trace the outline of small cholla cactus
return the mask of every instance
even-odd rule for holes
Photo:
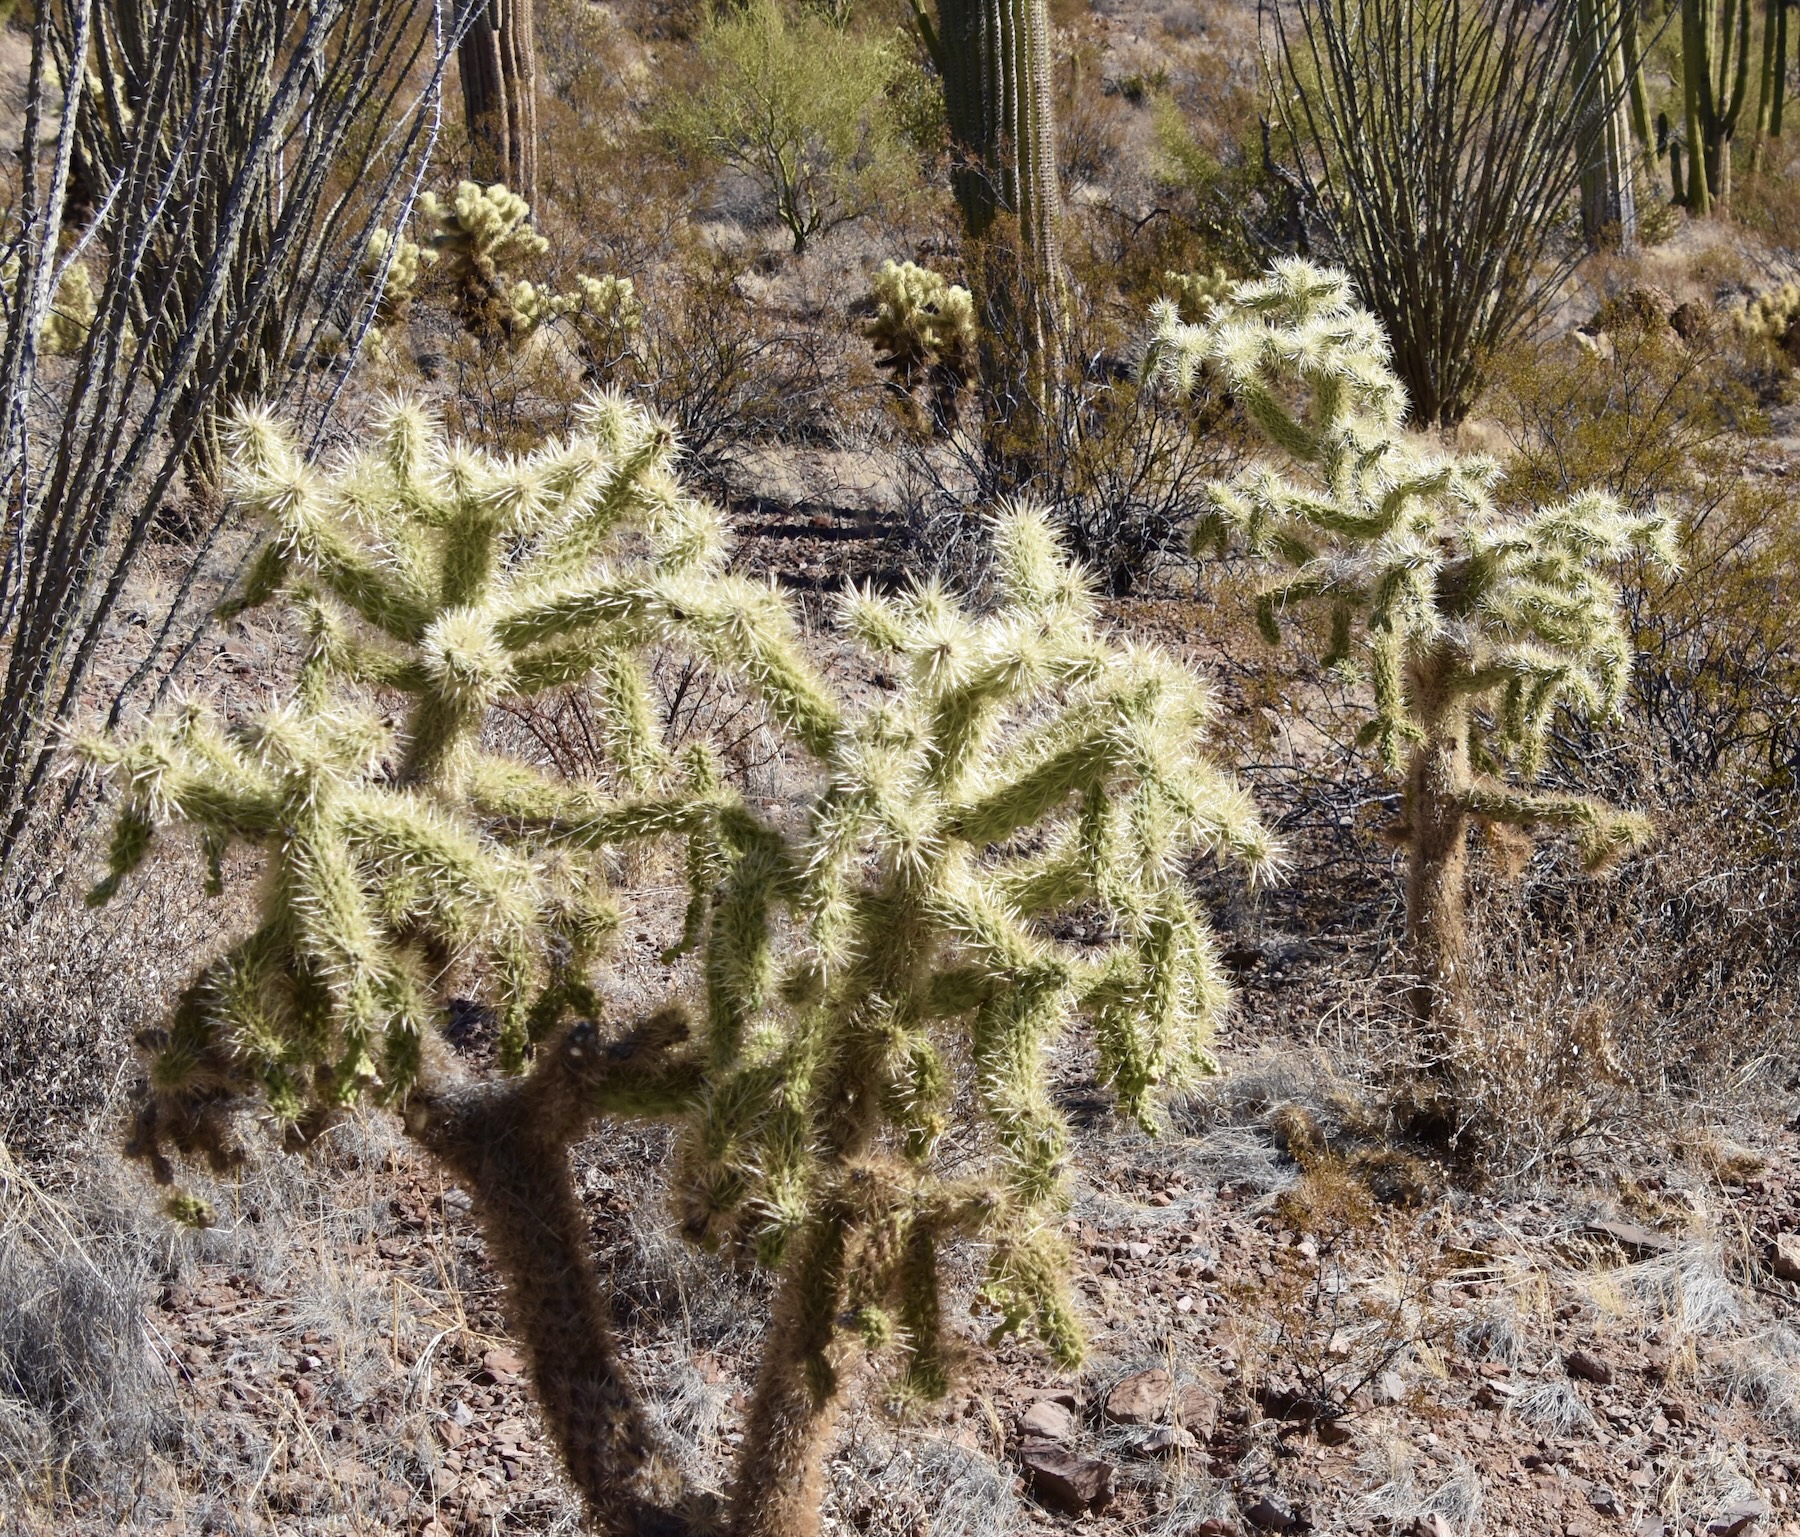
[[[941,1256],[960,1237],[988,1247],[985,1299],[1001,1332],[1033,1321],[1061,1361],[1079,1357],[1080,1332],[1064,1288],[1065,1128],[1049,1094],[1047,1051],[1079,1017],[1090,1021],[1101,1076],[1127,1114],[1154,1125],[1159,1098],[1209,1069],[1208,1041],[1228,991],[1186,872],[1207,855],[1268,873],[1276,856],[1247,799],[1202,753],[1213,698],[1187,665],[1102,630],[1085,576],[1066,561],[1042,515],[1017,508],[998,520],[999,598],[975,614],[930,585],[890,598],[847,593],[843,625],[898,681],[872,702],[838,697],[807,663],[777,592],[723,569],[717,517],[668,477],[669,433],[615,396],[588,404],[579,435],[523,459],[493,459],[446,443],[418,409],[392,407],[371,450],[330,471],[313,470],[266,418],[245,417],[233,436],[234,496],[274,533],[233,609],[282,597],[307,638],[298,696],[231,727],[195,707],[155,721],[136,741],[88,743],[122,797],[102,899],[142,863],[163,826],[192,825],[216,873],[229,845],[258,848],[268,867],[257,928],[204,968],[156,1049],[138,1143],[166,1177],[168,1150],[225,1156],[225,1113],[247,1099],[303,1135],[359,1095],[397,1105],[413,1135],[472,1189],[555,1440],[602,1531],[641,1534],[678,1503],[618,1361],[569,1174],[569,1149],[600,1113],[671,1115],[680,1125],[674,1195],[687,1234],[779,1267],[775,1314],[742,1448],[730,1530],[745,1537],[815,1532],[820,1458],[857,1353],[884,1352],[913,1392],[941,1393],[952,1355],[940,1310]],[[754,807],[723,783],[704,750],[673,764],[657,733],[637,659],[650,643],[679,647],[756,695],[813,789],[786,811]],[[605,1043],[598,957],[622,899],[606,883],[620,848],[659,840],[684,851],[690,901],[669,962],[698,1019],[691,1045],[681,998]],[[598,685],[614,768],[607,782],[565,780],[485,750],[481,731],[495,702],[587,679]],[[434,1042],[451,990],[493,1007],[518,1076],[470,1085]],[[401,705],[396,728],[366,702],[373,690]]]
[[[49,310],[42,323],[39,334],[41,346],[52,356],[73,356],[81,350],[97,316],[97,300],[90,275],[84,263],[76,262],[67,269],[59,282]],[[0,284],[9,296],[16,293],[19,269],[18,257],[13,254],[0,265]]]
[[[644,312],[631,279],[610,275],[596,277],[578,275],[574,292],[565,296],[564,321],[572,333],[578,353],[591,374],[604,382],[634,352],[643,328]]]
[[[1164,273],[1164,287],[1169,290],[1180,320],[1187,324],[1200,324],[1209,318],[1217,307],[1227,299],[1236,286],[1236,281],[1220,266],[1215,265],[1210,274],[1189,274],[1171,271]]]
[[[484,188],[473,182],[461,181],[448,205],[429,192],[420,201],[421,213],[433,231],[431,248],[455,289],[466,320],[478,330],[495,330],[510,336],[523,319],[513,305],[517,280],[509,274],[514,266],[536,260],[548,250],[548,242],[530,226],[531,209],[525,200],[499,182]]]
[[[1760,295],[1730,313],[1731,323],[1740,336],[1783,356],[1790,366],[1800,360],[1800,283],[1790,283]]]
[[[371,234],[359,272],[369,280],[380,278],[382,285],[376,308],[376,324],[385,329],[403,324],[425,267],[437,263],[438,253],[426,250],[403,235],[396,236],[385,228],[377,228]]]
[[[936,393],[952,395],[972,378],[977,365],[979,333],[972,292],[911,261],[900,263],[885,261],[871,283],[876,310],[864,331],[881,354],[877,365],[890,372],[897,388],[908,393],[920,382],[931,382]]]
[[[1579,796],[1532,792],[1552,712],[1561,704],[1601,717],[1617,712],[1627,688],[1633,651],[1610,566],[1640,554],[1670,567],[1676,562],[1672,529],[1659,517],[1630,515],[1605,495],[1591,492],[1516,520],[1497,512],[1491,496],[1502,472],[1491,460],[1433,452],[1401,430],[1406,401],[1375,320],[1354,304],[1342,275],[1290,260],[1263,281],[1238,285],[1203,325],[1186,325],[1168,300],[1154,311],[1153,366],[1181,392],[1212,372],[1292,463],[1296,476],[1262,466],[1212,490],[1213,509],[1196,528],[1196,548],[1236,541],[1286,570],[1258,598],[1258,623],[1272,643],[1289,611],[1315,601],[1330,617],[1325,663],[1367,677],[1373,710],[1362,735],[1407,787],[1402,837],[1409,850],[1408,932],[1420,981],[1411,998],[1416,1016],[1436,1030],[1463,1007],[1465,846],[1471,822],[1498,829],[1569,828],[1589,869],[1600,868],[1646,841],[1645,819]]]

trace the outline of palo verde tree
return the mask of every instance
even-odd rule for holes
[[[216,873],[230,846],[259,850],[267,873],[256,927],[203,968],[155,1049],[136,1145],[166,1180],[181,1153],[229,1165],[232,1109],[255,1105],[302,1140],[359,1099],[385,1104],[473,1193],[555,1441],[602,1531],[680,1533],[715,1520],[664,1466],[619,1363],[569,1175],[568,1148],[602,1115],[667,1115],[680,1125],[674,1204],[685,1233],[776,1269],[775,1308],[724,1527],[736,1537],[793,1537],[817,1530],[819,1464],[854,1359],[879,1351],[916,1393],[941,1393],[952,1357],[941,1305],[940,1255],[959,1238],[980,1237],[991,1256],[982,1296],[1000,1332],[1033,1323],[1059,1360],[1080,1356],[1080,1331],[1063,1288],[1064,1126],[1046,1090],[1047,1051],[1078,1016],[1091,1021],[1101,1074],[1124,1112],[1150,1124],[1160,1095],[1208,1069],[1207,1041],[1228,993],[1185,873],[1206,854],[1268,872],[1275,857],[1247,799],[1200,752],[1213,701],[1200,678],[1161,652],[1111,639],[1041,516],[1018,508],[999,518],[1000,596],[976,613],[929,585],[890,599],[848,592],[841,613],[848,635],[899,681],[854,708],[811,671],[775,592],[722,569],[719,520],[669,478],[670,434],[614,397],[589,405],[579,435],[520,460],[498,460],[444,443],[420,411],[395,407],[372,449],[329,474],[307,466],[269,420],[246,418],[235,435],[236,498],[274,533],[237,606],[280,600],[307,638],[299,697],[230,726],[195,707],[155,721],[133,742],[90,742],[122,798],[102,899],[143,862],[165,827],[192,826]],[[812,795],[786,813],[761,813],[724,783],[703,750],[671,763],[655,732],[639,659],[650,644],[678,646],[752,691],[812,775]],[[630,893],[608,889],[619,849],[660,842],[680,852],[691,893],[665,1005],[633,1026],[607,1029],[594,962]],[[615,769],[607,782],[562,780],[482,747],[489,706],[586,679],[600,687]],[[513,1076],[468,1082],[435,1029],[451,988],[494,1009]],[[397,730],[375,713],[372,691],[403,704]],[[1090,942],[1059,939],[1077,909]]]
[[[1154,366],[1183,393],[1211,373],[1293,463],[1295,476],[1262,466],[1212,490],[1213,507],[1195,529],[1197,550],[1236,541],[1284,570],[1259,596],[1257,613],[1265,638],[1278,642],[1282,619],[1303,604],[1318,604],[1329,618],[1324,663],[1366,680],[1373,698],[1362,738],[1406,787],[1399,837],[1408,853],[1407,938],[1417,979],[1410,1005],[1429,1046],[1453,1050],[1465,995],[1467,841],[1472,824],[1515,833],[1553,827],[1572,831],[1584,866],[1597,871],[1641,845],[1650,833],[1644,818],[1585,797],[1534,790],[1549,726],[1559,705],[1602,716],[1617,712],[1628,683],[1633,651],[1611,567],[1638,553],[1673,567],[1673,532],[1661,518],[1629,515],[1609,496],[1590,492],[1516,520],[1497,511],[1492,498],[1501,470],[1489,459],[1431,452],[1402,433],[1406,399],[1375,320],[1355,304],[1343,275],[1291,260],[1263,281],[1241,285],[1200,324],[1185,324],[1167,301],[1155,312]]]

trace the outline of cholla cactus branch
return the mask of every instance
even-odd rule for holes
[[[1343,276],[1293,260],[1217,299],[1200,324],[1187,324],[1170,302],[1156,308],[1150,366],[1178,391],[1191,391],[1203,373],[1215,375],[1293,463],[1294,473],[1262,466],[1212,490],[1212,507],[1197,529],[1196,547],[1238,541],[1287,572],[1271,581],[1258,600],[1258,624],[1273,643],[1287,614],[1316,603],[1331,616],[1326,664],[1367,676],[1373,707],[1362,736],[1407,786],[1406,834],[1410,850],[1408,931],[1422,980],[1412,1002],[1423,1024],[1460,1009],[1465,835],[1469,821],[1573,829],[1584,863],[1595,869],[1641,845],[1649,831],[1642,818],[1575,797],[1527,795],[1504,782],[1509,768],[1527,782],[1537,775],[1553,713],[1560,705],[1601,717],[1616,715],[1628,685],[1633,650],[1612,568],[1638,556],[1671,568],[1676,560],[1673,529],[1658,515],[1635,515],[1593,491],[1513,519],[1493,504],[1501,469],[1489,459],[1432,452],[1400,430],[1406,400],[1374,321],[1354,304]]]

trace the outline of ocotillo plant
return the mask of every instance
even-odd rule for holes
[[[1673,533],[1661,518],[1628,514],[1607,496],[1591,492],[1517,519],[1498,512],[1492,499],[1501,471],[1492,460],[1431,452],[1401,432],[1406,401],[1375,320],[1355,305],[1344,276],[1297,261],[1279,264],[1267,280],[1243,285],[1202,326],[1185,325],[1167,301],[1155,313],[1154,365],[1180,391],[1211,371],[1296,467],[1296,478],[1265,466],[1212,489],[1212,509],[1195,530],[1196,549],[1237,541],[1286,569],[1258,597],[1258,623],[1272,644],[1288,611],[1315,602],[1330,616],[1324,663],[1365,676],[1373,699],[1363,738],[1406,787],[1399,834],[1408,852],[1407,935],[1417,979],[1410,1001],[1430,1045],[1450,1049],[1464,1005],[1466,839],[1472,824],[1525,831],[1551,826],[1573,832],[1584,865],[1597,870],[1643,843],[1650,831],[1643,817],[1580,796],[1532,790],[1553,712],[1561,705],[1604,716],[1617,710],[1627,687],[1633,652],[1610,567],[1638,552],[1673,566]]]
[[[90,744],[115,770],[123,801],[102,898],[143,860],[160,826],[192,823],[216,866],[230,843],[256,846],[268,864],[260,926],[201,972],[155,1055],[138,1143],[166,1177],[168,1150],[227,1159],[226,1115],[239,1101],[263,1105],[302,1136],[359,1096],[387,1102],[473,1192],[555,1440],[602,1530],[629,1534],[684,1531],[683,1509],[620,1370],[568,1174],[568,1147],[601,1113],[674,1115],[681,1125],[675,1206],[685,1232],[779,1268],[778,1296],[728,1515],[734,1537],[794,1537],[817,1529],[819,1462],[856,1352],[884,1351],[913,1392],[941,1392],[953,1354],[940,1310],[940,1253],[959,1236],[980,1235],[991,1255],[983,1297],[1001,1331],[1033,1322],[1060,1360],[1078,1357],[1081,1334],[1062,1287],[1063,1126],[1048,1097],[1046,1051],[1079,1015],[1091,1020],[1100,1071],[1125,1113],[1150,1122],[1160,1094],[1201,1073],[1226,987],[1184,875],[1192,857],[1215,854],[1266,873],[1275,858],[1247,800],[1201,754],[1210,694],[1186,666],[1101,632],[1087,586],[1036,513],[1015,509],[997,522],[1001,596],[977,615],[930,586],[893,599],[847,594],[845,628],[896,680],[885,698],[851,709],[812,674],[774,592],[719,569],[716,519],[667,478],[668,435],[616,400],[597,401],[580,437],[515,463],[446,447],[418,412],[396,408],[374,451],[329,475],[310,470],[268,422],[248,420],[236,436],[237,496],[276,532],[240,603],[284,599],[309,638],[299,700],[229,730],[196,709],[163,720],[130,745]],[[787,815],[758,815],[697,755],[677,770],[658,744],[634,660],[650,641],[681,646],[751,689],[815,774],[812,798]],[[669,1006],[607,1044],[592,961],[614,919],[602,861],[622,844],[663,838],[685,850],[690,896]],[[566,782],[482,750],[480,730],[493,701],[595,675],[607,691],[616,783]],[[493,1004],[514,1062],[540,1047],[526,1076],[469,1085],[435,1045],[434,1018],[451,987]],[[370,687],[404,701],[402,725],[389,732],[358,702]],[[685,990],[701,1026],[689,1047]]]

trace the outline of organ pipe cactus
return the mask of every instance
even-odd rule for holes
[[[589,403],[578,436],[516,461],[448,445],[417,409],[394,407],[372,449],[329,473],[305,465],[272,422],[249,417],[235,435],[236,495],[274,534],[235,607],[281,598],[307,640],[298,697],[229,727],[195,706],[153,723],[136,741],[89,743],[122,797],[102,899],[142,862],[165,826],[191,824],[216,869],[232,844],[261,850],[267,874],[256,928],[201,971],[155,1054],[138,1143],[166,1178],[172,1152],[227,1157],[226,1116],[237,1102],[258,1104],[302,1137],[358,1097],[387,1103],[473,1193],[554,1438],[602,1531],[684,1532],[695,1502],[673,1483],[620,1368],[569,1177],[568,1148],[602,1114],[670,1115],[679,1124],[674,1206],[684,1232],[777,1269],[775,1309],[726,1524],[735,1537],[789,1537],[817,1530],[819,1462],[854,1359],[877,1352],[915,1393],[941,1393],[953,1355],[941,1309],[940,1256],[960,1238],[980,1237],[990,1256],[982,1297],[998,1332],[1033,1323],[1060,1361],[1080,1356],[1080,1330],[1062,1285],[1065,1131],[1047,1091],[1048,1052],[1079,1017],[1090,1021],[1100,1072],[1126,1114],[1153,1125],[1160,1096],[1209,1069],[1208,1039],[1228,992],[1185,874],[1193,858],[1218,856],[1267,874],[1276,857],[1247,800],[1201,752],[1214,704],[1202,680],[1170,656],[1108,636],[1042,515],[1019,507],[998,517],[999,597],[977,613],[930,585],[889,597],[847,592],[842,627],[893,681],[869,704],[841,699],[809,668],[776,593],[721,569],[717,518],[670,479],[668,432],[613,397]],[[752,808],[699,752],[671,763],[643,692],[638,656],[651,643],[678,646],[753,692],[810,776],[807,794],[781,812]],[[609,857],[634,842],[679,850],[690,893],[664,1008],[608,1036],[596,959],[628,893],[608,890]],[[601,689],[615,767],[605,782],[565,780],[484,749],[481,729],[494,703],[585,679]],[[450,989],[494,1008],[516,1077],[468,1083],[436,1040]],[[393,728],[364,702],[373,689],[402,705]]]
[[[1433,452],[1401,431],[1406,402],[1375,321],[1354,304],[1342,275],[1290,260],[1264,281],[1244,284],[1200,326],[1185,325],[1167,302],[1155,314],[1154,366],[1180,391],[1209,373],[1238,400],[1293,466],[1292,474],[1264,466],[1212,488],[1212,506],[1195,531],[1197,549],[1237,542],[1284,570],[1260,594],[1256,612],[1266,639],[1277,641],[1283,619],[1303,605],[1319,605],[1329,620],[1324,662],[1367,680],[1372,706],[1362,736],[1405,786],[1405,811],[1397,832],[1408,852],[1407,935],[1417,977],[1410,1004],[1429,1041],[1447,1048],[1464,1007],[1466,845],[1471,823],[1501,830],[1567,829],[1588,869],[1599,870],[1646,841],[1645,819],[1582,796],[1534,790],[1551,718],[1560,705],[1600,717],[1615,714],[1626,692],[1633,652],[1611,567],[1638,554],[1671,568],[1676,560],[1671,527],[1656,516],[1633,516],[1604,494],[1588,493],[1517,519],[1495,509],[1500,468],[1488,459]]]
[[[1731,145],[1746,96],[1749,73],[1751,0],[1681,0],[1682,80],[1688,147],[1687,208],[1698,217],[1729,208],[1731,192]]]

